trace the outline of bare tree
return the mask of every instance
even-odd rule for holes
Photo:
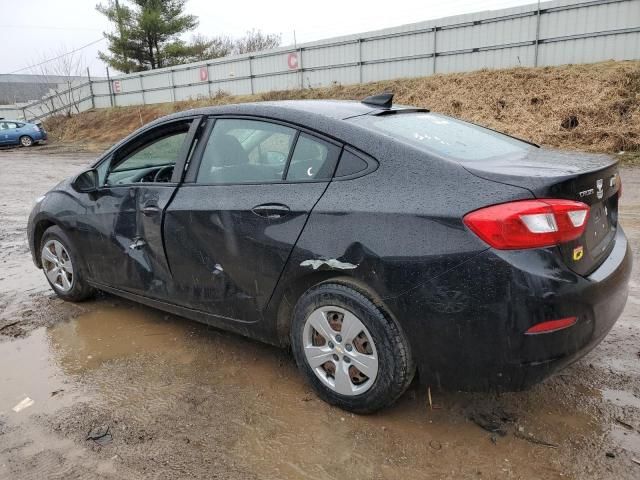
[[[61,47],[42,55],[42,60],[34,62],[35,66],[30,69],[30,73],[38,75],[40,82],[50,87],[50,93],[46,95],[42,104],[45,111],[51,114],[61,112],[67,116],[80,112],[80,103],[82,99],[82,89],[78,87],[78,77],[82,77],[86,72],[86,62],[81,52],[68,52],[65,48]]]
[[[223,57],[234,54],[240,54],[254,52],[274,48],[280,45],[281,39],[280,34],[268,34],[255,29],[247,32],[243,37],[236,39],[223,35],[208,37],[202,34],[195,34],[189,43],[180,39],[166,45],[164,50],[167,55],[167,65],[178,65]]]
[[[240,38],[235,41],[235,53],[240,54],[260,51],[275,48],[279,46],[281,42],[281,34],[268,34],[256,29],[251,30],[246,32],[245,36]]]

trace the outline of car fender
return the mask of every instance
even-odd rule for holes
[[[39,255],[40,241],[43,233],[50,225],[57,225],[68,234],[72,241],[76,239],[74,233],[78,228],[82,228],[78,223],[77,218],[77,214],[80,210],[84,211],[86,208],[77,197],[67,190],[64,187],[68,181],[64,181],[47,193],[43,199],[35,205],[29,217],[27,230],[28,241],[34,263],[39,269],[41,266]],[[82,265],[86,267],[84,260],[81,253],[81,249],[76,249],[77,253],[81,258],[79,260]]]

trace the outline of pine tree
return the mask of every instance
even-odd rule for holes
[[[193,30],[199,22],[195,16],[184,13],[186,0],[127,0],[117,0],[107,5],[99,4],[96,8],[114,24],[116,33],[104,33],[109,43],[109,53],[99,52],[99,57],[114,69],[127,73],[158,68],[176,63],[175,59],[184,55],[176,45],[181,43],[179,36],[184,33]]]

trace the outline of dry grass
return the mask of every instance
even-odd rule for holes
[[[100,147],[114,142],[145,123],[169,113],[201,106],[265,100],[333,98],[338,99],[361,99],[365,96],[386,91],[395,92],[395,102],[423,107],[471,121],[527,139],[546,146],[599,152],[640,151],[640,62],[606,62],[598,64],[535,68],[518,68],[503,70],[485,70],[469,73],[441,75],[419,78],[376,82],[350,86],[337,85],[329,88],[277,91],[250,96],[229,96],[221,92],[210,98],[182,102],[136,107],[122,107],[85,112],[70,118],[51,118],[45,122],[54,141]]]

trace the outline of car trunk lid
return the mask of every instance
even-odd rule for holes
[[[586,228],[581,237],[558,247],[564,262],[575,272],[582,275],[588,275],[605,260],[613,247],[618,221],[618,200],[621,185],[616,161],[605,155],[598,155],[575,152],[562,152],[532,147],[516,154],[477,161],[461,162],[470,173],[485,179],[525,188],[531,191],[536,198],[560,198],[580,201],[590,206],[590,212]]]

